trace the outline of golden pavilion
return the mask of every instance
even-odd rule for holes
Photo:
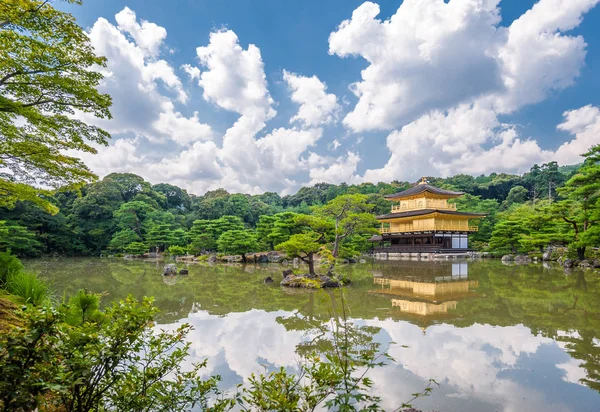
[[[477,231],[478,227],[470,223],[470,219],[481,219],[485,214],[457,211],[456,205],[447,201],[460,197],[463,193],[433,187],[423,178],[418,184],[406,190],[384,197],[394,203],[390,213],[376,217],[381,224],[380,231],[381,235],[371,238],[375,242],[380,242],[380,246],[375,248],[374,252],[401,253],[405,252],[428,253],[448,253],[469,251],[468,234]]]

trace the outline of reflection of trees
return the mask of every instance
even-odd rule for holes
[[[591,272],[576,271],[567,275],[562,271],[531,265],[504,266],[498,261],[469,262],[469,280],[477,281],[476,295],[459,301],[450,316],[429,321],[393,309],[389,297],[369,294],[373,287],[373,272],[392,277],[423,281],[446,275],[451,268],[450,263],[409,262],[345,265],[337,269],[352,278],[352,285],[344,289],[350,319],[388,318],[405,320],[420,326],[427,326],[432,323],[445,323],[464,328],[475,323],[503,326],[523,324],[536,333],[567,343],[566,349],[573,357],[582,361],[587,373],[585,384],[600,391],[600,347],[600,276]],[[96,292],[107,292],[108,296],[104,301],[123,298],[130,294],[137,298],[154,295],[156,304],[162,311],[157,320],[162,323],[174,322],[188,316],[190,312],[201,310],[219,316],[256,309],[267,311],[287,311],[277,320],[289,330],[305,330],[307,338],[320,335],[317,331],[339,315],[340,305],[339,300],[332,299],[332,292],[282,289],[278,284],[283,268],[279,265],[188,265],[189,276],[177,276],[175,285],[165,285],[161,275],[163,263],[157,263],[116,259],[61,259],[54,261],[31,260],[25,262],[28,269],[40,272],[43,277],[51,281],[58,296],[70,295],[83,288]],[[299,350],[328,349],[325,333],[321,339],[311,343],[307,341]],[[271,276],[276,281],[269,285],[262,283],[265,276]],[[569,332],[565,338],[563,331]]]

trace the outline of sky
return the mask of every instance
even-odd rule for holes
[[[63,5],[87,31],[98,54],[108,57],[100,90],[113,96],[112,120],[100,120],[79,115],[85,120],[100,125],[113,135],[109,146],[99,147],[97,155],[77,154],[99,177],[114,172],[133,172],[153,183],[172,183],[198,195],[217,188],[253,194],[271,191],[289,195],[304,185],[317,183],[415,181],[422,176],[480,175],[495,172],[523,173],[536,163],[556,161],[563,165],[579,163],[587,149],[600,140],[600,0],[416,0],[368,2],[349,0],[177,0],[85,1],[82,6]]]

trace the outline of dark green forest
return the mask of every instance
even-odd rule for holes
[[[388,213],[391,205],[383,196],[409,188],[414,183],[397,181],[386,183],[352,185],[323,183],[301,188],[296,194],[283,196],[273,192],[256,195],[230,193],[223,189],[210,191],[200,196],[189,194],[184,189],[165,183],[153,185],[136,175],[116,173],[76,190],[59,190],[44,198],[59,210],[55,214],[29,201],[17,201],[13,207],[0,207],[0,246],[22,257],[49,255],[71,256],[116,253],[140,254],[151,250],[198,254],[207,251],[236,252],[235,242],[246,242],[240,247],[247,252],[270,250],[302,230],[296,230],[298,215],[310,215],[340,196],[359,195],[368,206],[369,212],[374,215]],[[432,186],[465,192],[464,196],[456,200],[459,210],[486,213],[487,217],[476,222],[481,229],[470,238],[475,249],[512,253],[538,250],[552,243],[566,245],[573,242],[576,237],[573,224],[566,221],[569,194],[565,188],[590,162],[597,166],[592,156],[588,156],[587,164],[560,166],[555,162],[534,166],[524,175],[497,173],[475,177],[463,174],[446,178],[426,177]],[[370,245],[363,240],[372,234],[364,230],[363,237],[350,249],[353,253],[366,251]],[[218,242],[222,234],[231,231],[226,241]],[[566,218],[557,218],[559,211]],[[593,240],[586,243],[594,247]]]

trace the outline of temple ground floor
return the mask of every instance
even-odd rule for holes
[[[464,232],[421,232],[419,233],[391,234],[385,234],[371,238],[373,245],[373,253],[461,253],[471,251],[468,244],[468,233]]]

